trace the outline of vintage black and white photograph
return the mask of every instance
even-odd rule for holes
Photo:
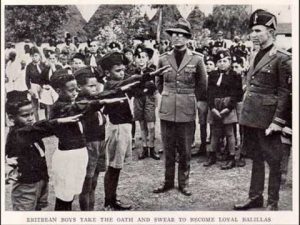
[[[293,211],[294,163],[299,160],[293,157],[292,132],[292,74],[297,77],[298,71],[292,71],[293,51],[293,6],[289,4],[211,4],[108,4],[54,4],[44,5],[8,4],[3,5],[3,14],[2,87],[2,168],[6,171],[2,175],[4,204],[1,211],[214,211],[246,212],[251,211]],[[260,224],[270,223],[268,217],[261,217]]]

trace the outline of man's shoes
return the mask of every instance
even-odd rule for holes
[[[192,194],[192,192],[186,187],[181,188],[180,186],[179,191],[186,196],[191,196]]]
[[[153,193],[163,193],[168,191],[174,188],[174,185],[170,185],[164,184],[163,185],[153,190]]]
[[[221,170],[226,170],[234,168],[236,165],[235,161],[236,160],[232,159],[228,161],[227,162],[227,163],[221,166]]]
[[[204,167],[208,167],[216,163],[216,157],[215,152],[210,152],[209,151],[207,160],[203,165]]]
[[[105,208],[109,208],[113,210],[129,210],[133,207],[131,205],[122,203],[120,200],[116,200],[112,201],[105,201],[105,205],[104,206]]]
[[[244,167],[246,164],[246,162],[244,158],[240,158],[240,159],[236,161],[236,166],[239,167]]]
[[[278,204],[276,203],[272,203],[274,204],[268,204],[266,208],[266,211],[278,211]]]
[[[234,205],[234,210],[245,210],[253,208],[259,208],[263,207],[263,196],[259,196],[253,199],[248,199],[243,203]]]
[[[140,160],[144,159],[148,157],[148,147],[143,147],[143,151],[142,152],[139,156],[138,159]]]
[[[160,160],[160,158],[159,154],[156,153],[154,147],[150,147],[150,157],[156,160]]]
[[[161,154],[163,153],[163,148],[162,148],[158,150],[158,153]]]

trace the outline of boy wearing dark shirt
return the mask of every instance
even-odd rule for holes
[[[96,100],[91,101],[85,100],[77,101],[76,99],[78,94],[77,89],[77,83],[73,75],[57,71],[58,72],[51,77],[51,84],[59,95],[58,100],[54,103],[51,114],[52,118],[64,117],[80,113],[84,114],[82,120],[77,123],[72,124],[60,125],[56,131],[56,135],[59,139],[58,148],[53,155],[52,164],[54,187],[56,198],[55,210],[64,211],[72,210],[72,204],[74,196],[81,193],[83,184],[86,176],[86,171],[88,163],[88,153],[86,147],[86,138],[84,134],[83,122],[89,113],[95,112],[100,110],[104,104],[108,104],[120,101],[121,99],[112,99],[108,100],[103,99],[108,94],[109,95],[112,93],[104,93],[97,96]]]
[[[104,112],[108,114],[109,120],[108,126],[106,132],[106,150],[108,162],[108,167],[104,178],[105,200],[104,207],[108,210],[126,210],[131,209],[131,206],[120,202],[117,198],[116,190],[117,190],[120,172],[124,165],[125,158],[131,155],[132,148],[131,147],[131,133],[132,113],[130,108],[128,99],[121,104],[116,104],[105,107]],[[141,76],[139,75],[134,75],[124,81],[125,62],[123,53],[113,52],[103,57],[100,63],[102,68],[104,71],[108,81],[105,85],[104,90],[111,90],[126,84],[139,82],[143,83],[148,80],[151,80],[153,75],[156,75],[169,67],[164,67],[151,73],[146,73]],[[116,95],[116,97],[125,97],[127,94],[121,93]]]
[[[11,196],[13,208],[16,211],[27,211],[40,210],[48,205],[48,182],[49,178],[45,156],[45,147],[42,138],[52,136],[59,123],[76,122],[80,116],[75,116],[67,118],[60,118],[55,120],[47,121],[45,120],[34,123],[33,114],[33,108],[31,102],[28,97],[28,92],[11,91],[7,96],[6,109],[10,119],[14,122],[14,126],[11,127],[6,139],[5,153],[8,163],[13,167],[16,175],[13,179],[15,182],[13,183]]]

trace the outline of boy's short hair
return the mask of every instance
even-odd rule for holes
[[[125,57],[123,53],[116,52],[112,52],[105,55],[100,61],[101,68],[104,70],[110,70],[113,66],[118,65],[122,65],[120,64],[126,65],[127,63],[127,59],[126,61]]]
[[[12,115],[14,116],[18,114],[20,108],[26,105],[32,104],[31,103],[31,99],[28,91],[10,91],[12,92],[8,92],[6,98],[7,98],[5,108],[6,106],[6,111],[8,115]]]
[[[75,80],[75,79],[74,75],[69,73],[70,70],[64,69],[62,69],[57,71],[51,76],[50,81],[50,85],[55,89],[60,89],[64,88],[66,83],[70,81]]]
[[[74,74],[76,80],[79,85],[85,85],[87,83],[87,79],[91,78],[95,78],[100,77],[100,71],[97,70],[97,68],[93,68],[93,67],[88,66],[86,67],[85,67],[76,71]]]

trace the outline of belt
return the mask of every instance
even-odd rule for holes
[[[195,89],[191,89],[179,88],[168,88],[164,87],[163,92],[175,93],[182,94],[193,94],[195,93]]]
[[[263,94],[277,94],[277,90],[272,88],[268,88],[258,87],[250,86],[250,89],[249,87],[248,92],[258,93]]]

